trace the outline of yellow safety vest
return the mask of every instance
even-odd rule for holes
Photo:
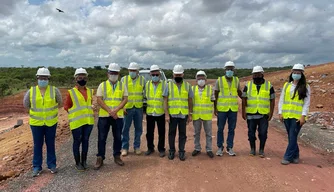
[[[168,97],[168,110],[170,115],[177,115],[181,113],[183,115],[188,115],[189,110],[188,109],[188,99],[189,89],[191,85],[187,82],[183,82],[181,85],[180,93],[178,87],[174,82],[169,82],[168,85],[169,94]]]
[[[44,96],[43,98],[40,91],[40,90],[38,86],[34,86],[30,88],[30,100],[31,106],[29,114],[30,114],[30,118],[29,121],[30,125],[35,126],[43,126],[45,125],[50,127],[54,125],[58,122],[58,104],[56,101],[56,88],[53,86],[47,86]]]
[[[73,105],[72,106],[68,111],[69,112],[68,116],[71,130],[76,129],[82,126],[87,124],[90,125],[94,125],[94,113],[92,107],[92,100],[93,90],[86,87],[87,91],[87,102],[84,97],[77,88],[74,88],[68,91],[72,100]]]
[[[129,109],[134,107],[138,108],[142,108],[143,106],[143,97],[144,81],[144,77],[142,76],[137,77],[137,79],[135,84],[134,86],[133,81],[132,79],[129,75],[124,77],[124,81],[126,88],[127,86],[128,94],[128,101],[126,105],[125,106],[126,109]]]
[[[146,113],[150,115],[151,115],[154,113],[158,115],[163,115],[164,113],[164,100],[162,95],[164,91],[165,87],[165,81],[160,81],[157,87],[156,88],[156,93],[154,93],[154,86],[152,81],[148,81],[146,84],[146,90],[147,106]]]
[[[252,82],[254,81],[249,81],[247,84],[248,89],[247,92],[247,100],[246,113],[254,114],[258,112],[259,113],[263,115],[268,115],[270,112],[270,88],[271,84],[269,81],[265,81],[265,83],[261,85],[259,92],[257,90],[257,85]]]
[[[192,116],[193,120],[199,120],[197,119],[208,120],[212,120],[213,114],[213,103],[211,100],[212,91],[212,87],[210,85],[206,85],[200,97],[199,90],[199,89],[197,85],[195,86],[193,86],[194,97],[193,101],[193,114]]]
[[[304,100],[299,100],[298,90],[296,93],[294,99],[291,99],[293,95],[290,94],[290,90],[292,85],[291,83],[285,83],[283,91],[285,94],[284,101],[282,107],[282,115],[284,119],[292,118],[296,119],[300,119],[300,118],[302,115]]]
[[[226,112],[230,110],[234,112],[237,112],[238,110],[238,89],[239,81],[238,77],[233,77],[231,84],[231,88],[229,85],[227,81],[225,76],[221,76],[223,77],[219,77],[218,81],[218,85],[220,89],[217,102],[217,110],[220,112]]]
[[[123,83],[119,81],[116,83],[116,87],[114,91],[113,87],[108,79],[107,81],[103,82],[101,87],[103,91],[103,100],[106,105],[111,109],[114,109],[118,107],[122,101],[123,100],[124,88],[124,84],[121,84]],[[99,111],[99,117],[109,117],[109,113],[101,107]],[[124,113],[123,109],[121,109],[117,112],[117,116],[120,118],[122,118],[124,117]]]

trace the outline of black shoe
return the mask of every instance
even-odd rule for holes
[[[169,154],[168,158],[171,160],[173,160],[175,157],[175,152],[169,152]]]
[[[214,155],[212,151],[208,151],[207,154],[211,159],[212,157],[213,159]]]
[[[250,156],[255,156],[256,154],[256,150],[253,148],[251,148],[249,155]]]
[[[185,161],[185,152],[179,152],[179,158],[181,161]]]
[[[262,158],[266,157],[265,156],[264,151],[265,150],[261,149],[259,151],[259,156]]]
[[[192,153],[192,156],[196,156],[201,153],[200,151],[196,150],[195,149]]]
[[[81,158],[81,163],[84,168],[84,169],[88,169],[87,160],[87,153],[82,153]]]
[[[147,156],[155,152],[154,148],[152,151],[152,149],[148,149],[145,153],[146,157]]]
[[[160,151],[159,155],[161,158],[165,157],[165,151]]]
[[[75,160],[76,164],[75,166],[78,171],[84,171],[85,170],[80,161],[80,154],[79,156],[75,156]]]

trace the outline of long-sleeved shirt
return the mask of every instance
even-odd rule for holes
[[[30,109],[31,108],[30,97],[30,88],[26,93],[23,100],[23,104],[26,109]],[[62,97],[60,92],[58,88],[55,88],[56,92],[56,101],[58,104],[58,106],[61,106],[62,104]],[[44,97],[44,95],[41,96]]]
[[[310,96],[311,92],[310,87],[311,86],[307,85],[307,93],[305,99],[304,97],[304,102],[303,106],[302,115],[305,116],[308,114],[310,103]],[[278,114],[282,114],[282,108],[284,100],[285,94],[284,88],[283,88],[281,93],[280,98],[278,105]],[[292,96],[296,87],[296,85],[291,82],[290,81],[291,85],[290,90],[290,95]]]
[[[69,93],[67,93],[66,98],[64,104],[64,110],[68,111],[68,109],[69,109],[73,106],[73,102]],[[82,95],[84,98],[86,102],[87,100],[87,89],[85,86],[84,89],[78,89],[78,90]],[[77,89],[77,86],[76,87]]]

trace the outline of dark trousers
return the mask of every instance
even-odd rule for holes
[[[294,159],[300,158],[299,157],[299,149],[297,139],[298,139],[298,135],[301,129],[301,127],[299,123],[297,123],[297,119],[284,119],[284,123],[288,134],[288,144],[284,157],[285,160],[291,161]]]
[[[251,119],[247,120],[248,130],[248,140],[251,142],[255,142],[256,140],[256,130],[258,130],[258,137],[260,141],[260,149],[264,149],[264,145],[265,145],[267,139],[268,129],[268,116],[265,116],[259,119]]]
[[[56,163],[55,144],[55,140],[57,124],[56,124],[50,127],[46,126],[30,126],[32,131],[34,145],[33,154],[33,159],[32,164],[33,162],[33,167],[37,169],[42,169],[43,155],[43,148],[44,140],[46,144],[47,158],[47,166],[49,169],[54,168],[56,167]]]
[[[114,119],[111,117],[99,117],[98,122],[98,152],[97,156],[101,156],[105,160],[106,142],[110,128],[111,125],[112,129],[113,137],[114,138],[113,145],[113,156],[120,156],[121,152],[122,143],[121,139],[123,124],[123,118]]]
[[[73,154],[76,158],[76,156],[80,156],[80,144],[82,144],[82,154],[87,154],[88,152],[89,142],[89,138],[93,128],[93,125],[89,125],[87,124],[75,129],[72,130],[73,142]]]
[[[170,152],[175,152],[175,140],[177,128],[178,128],[179,134],[179,152],[185,152],[185,145],[187,137],[186,134],[186,127],[188,115],[185,119],[179,118],[174,118],[170,116],[169,131],[168,139],[169,141]]]
[[[157,123],[159,139],[158,140],[158,150],[161,152],[165,151],[165,115],[157,116],[146,115],[147,127],[147,134],[146,132],[147,143],[148,149],[153,150],[154,150],[154,138],[155,122]]]

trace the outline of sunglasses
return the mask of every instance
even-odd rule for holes
[[[151,74],[151,76],[161,76],[158,74]]]

